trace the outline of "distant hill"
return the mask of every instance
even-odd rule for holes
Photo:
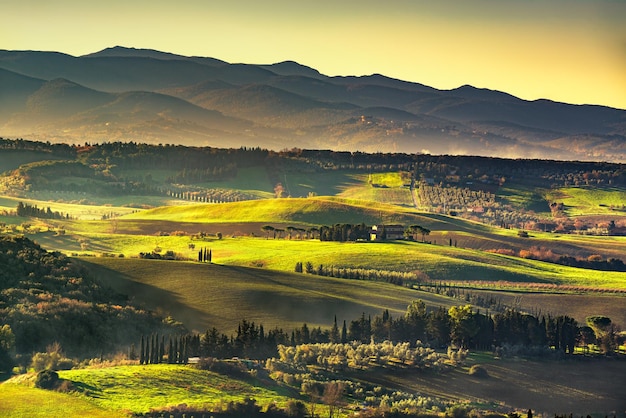
[[[222,115],[220,112],[199,107],[187,101],[172,96],[146,91],[134,91],[119,93],[108,93],[88,88],[66,79],[55,79],[47,82],[23,76],[12,72],[0,70],[1,81],[14,88],[6,91],[11,100],[1,102],[0,109],[5,110],[0,118],[4,133],[17,136],[21,131],[33,136],[52,136],[56,135],[90,138],[95,141],[104,141],[116,139],[139,138],[143,136],[166,139],[172,142],[184,142],[188,136],[197,141],[212,137],[227,138],[234,134],[242,136],[245,129],[252,126],[252,122]],[[12,113],[6,112],[8,108],[16,111]]]
[[[573,105],[546,100],[526,101],[505,93],[466,85],[452,90],[441,90],[376,74],[365,76],[330,77],[292,60],[268,65],[232,64],[210,57],[191,57],[153,50],[117,46],[79,57],[53,52],[0,50],[0,136],[71,142],[115,140],[160,143],[164,142],[221,147],[256,146],[273,149],[298,147],[371,152],[427,152],[441,154],[467,154],[506,157],[626,161],[626,111],[602,106]],[[163,106],[166,100],[163,95],[176,97]],[[127,96],[105,96],[122,93]]]

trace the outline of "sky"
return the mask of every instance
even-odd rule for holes
[[[543,98],[575,104],[596,104],[626,109],[626,0],[340,0],[241,0],[111,0],[100,2],[76,0],[36,1],[30,0],[0,0],[0,49],[57,51],[79,56],[117,45],[153,49],[184,55],[207,56],[234,63],[268,64],[290,60],[312,67],[327,75],[367,75],[377,73],[442,89],[450,89],[465,85],[504,91],[527,100]]]

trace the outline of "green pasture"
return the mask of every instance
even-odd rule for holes
[[[311,193],[318,196],[331,196],[338,195],[354,187],[361,187],[363,184],[363,175],[339,170],[337,171],[307,172],[292,172],[285,174],[281,181],[289,193],[291,197],[307,197]]]
[[[251,238],[247,237],[212,239],[205,241],[197,241],[185,236],[146,236],[93,233],[82,238],[89,241],[91,251],[135,256],[141,252],[152,252],[156,247],[163,252],[170,250],[192,260],[197,259],[197,249],[190,249],[189,244],[212,249],[214,260],[217,264],[258,267],[289,272],[293,270],[296,263],[309,261],[316,266],[323,264],[329,266],[399,271],[418,271],[424,273],[433,280],[477,280],[550,283],[620,289],[626,288],[626,273],[590,270],[564,266],[551,263],[496,254],[477,250],[414,242],[402,241],[378,243],[371,242],[343,243],[312,240]]]
[[[239,322],[244,319],[263,324],[266,330],[277,327],[289,330],[306,324],[330,329],[336,314],[338,321],[352,321],[364,313],[375,316],[387,309],[395,316],[403,315],[412,300],[423,299],[430,307],[449,306],[457,303],[449,298],[385,283],[342,279],[256,268],[192,262],[89,257],[80,259],[100,280],[119,292],[130,295],[139,303],[180,320],[189,328],[201,331],[214,327],[225,333],[235,332]]]
[[[550,201],[555,202],[563,203],[565,207],[565,211],[568,216],[605,215],[626,216],[626,190],[621,188],[604,188],[602,189],[594,187],[569,187],[553,190],[548,193],[547,197]]]
[[[114,417],[125,417],[129,415],[124,412],[109,410],[95,404],[91,400],[71,394],[67,394],[30,387],[21,384],[5,383],[0,385],[0,416],[15,418],[56,418],[79,417],[107,418]]]
[[[304,172],[295,172],[286,174],[281,180],[291,197],[306,197],[312,194],[316,196],[336,196],[349,199],[367,200],[377,202],[405,205],[412,205],[409,187],[404,187],[405,180],[402,172],[373,173],[369,174],[365,172],[358,173],[339,170],[310,173]]]
[[[251,378],[239,379],[230,378],[213,372],[199,370],[191,366],[161,364],[159,365],[138,365],[68,370],[59,372],[60,378],[71,382],[72,392],[67,394],[30,387],[25,376],[19,376],[0,386],[0,414],[4,416],[29,418],[34,417],[123,417],[133,413],[143,413],[156,409],[185,404],[191,407],[208,408],[226,406],[230,401],[239,402],[250,397],[265,408],[271,402],[283,407],[292,395],[299,396],[280,386]],[[21,383],[12,383],[19,379]]]
[[[128,207],[122,207],[111,204],[89,205],[80,203],[79,195],[76,195],[75,203],[69,203],[59,202],[55,200],[47,200],[24,198],[20,198],[4,196],[0,196],[0,207],[5,207],[11,210],[16,210],[18,203],[21,202],[44,209],[50,207],[51,211],[65,214],[69,214],[72,218],[82,220],[92,220],[101,219],[103,215],[113,213],[120,215],[131,213],[138,210]],[[30,222],[24,218],[23,222]],[[54,192],[46,192],[52,194]]]
[[[413,206],[413,201],[409,187],[404,185],[405,181],[402,173],[396,172],[390,173],[378,173],[355,175],[353,176],[358,182],[352,186],[345,188],[342,192],[336,195],[343,198],[385,203],[390,204],[406,206]]]
[[[507,182],[504,186],[499,188],[497,192],[497,197],[503,200],[505,204],[509,204],[513,207],[517,208],[521,208],[525,210],[531,210],[539,214],[544,214],[548,215],[550,212],[549,203],[544,195],[544,191],[536,188],[525,185],[512,182]]]
[[[272,385],[266,388],[258,380],[238,380],[207,371],[202,371],[190,366],[160,364],[162,365],[150,365],[120,366],[108,368],[72,370],[59,372],[59,378],[70,380],[79,393],[79,399],[85,399],[97,406],[112,411],[149,412],[150,408],[158,408],[183,404],[195,407],[207,407],[225,405],[230,401],[241,401],[249,397],[256,399],[258,404],[265,405],[274,402],[281,406],[289,400],[288,393],[282,388]]]
[[[272,222],[278,223],[287,222],[314,226],[327,225],[333,225],[339,223],[365,224],[370,225],[381,223],[403,223],[407,225],[417,223],[433,229],[443,226],[446,221],[427,214],[421,214],[409,209],[387,204],[355,199],[329,198],[284,198],[237,202],[224,204],[197,204],[184,207],[161,207],[140,213],[136,213],[125,216],[120,219],[127,220],[140,219],[145,220],[211,223]]]

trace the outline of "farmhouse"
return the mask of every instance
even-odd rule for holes
[[[403,225],[376,225],[372,226],[370,233],[370,241],[397,240],[404,239],[404,233],[405,229]]]

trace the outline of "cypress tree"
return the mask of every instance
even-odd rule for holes
[[[150,340],[150,346],[148,356],[148,364],[154,364],[155,348],[155,343],[154,334],[152,334]]]
[[[171,364],[173,363],[173,353],[174,349],[173,348],[173,344],[171,336],[169,338],[169,342],[168,359],[168,363]]]
[[[145,345],[144,338],[143,334],[141,338],[140,357],[140,365],[143,365],[145,362]]]
[[[145,345],[144,364],[149,364],[150,354],[150,340],[148,336],[146,336]]]
[[[189,355],[188,353],[189,347],[189,338],[187,337],[185,337],[183,341],[183,349],[181,350],[182,352],[181,364],[187,364]]]
[[[162,336],[160,345],[159,350],[158,362],[159,364],[163,363],[163,360],[165,352],[165,345],[164,336]]]
[[[211,263],[212,261],[212,253],[211,249],[209,249],[208,258],[208,262]]]
[[[330,342],[335,343],[339,343],[340,341],[340,335],[337,323],[337,318],[335,314],[334,319],[334,321],[333,326],[331,330],[330,337]]]
[[[202,259],[203,253],[202,249],[200,249],[198,255],[198,261],[200,262],[204,261]]]
[[[344,319],[341,334],[341,343],[347,343],[347,327],[346,322]]]

